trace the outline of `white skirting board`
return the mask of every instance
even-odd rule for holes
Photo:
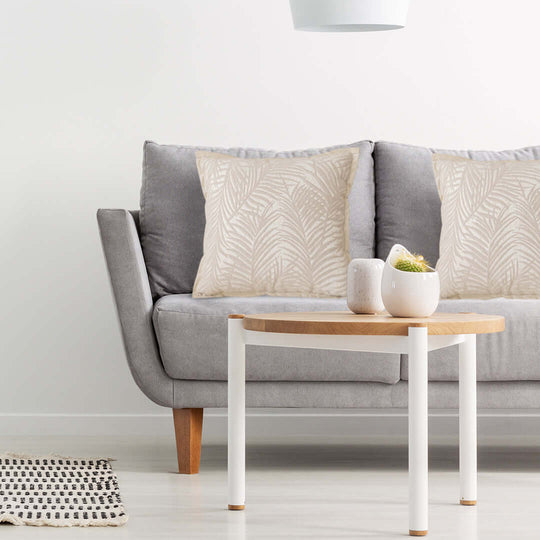
[[[399,408],[395,410],[247,409],[247,444],[353,444],[372,443],[405,444],[407,440],[407,412]],[[141,415],[109,414],[83,415],[71,414],[0,414],[0,435],[5,436],[36,436],[62,435],[85,436],[138,435],[173,436],[172,414],[167,410],[162,414]],[[496,444],[522,446],[540,444],[540,410],[491,410],[478,412],[478,444]],[[432,410],[429,419],[429,437],[432,444],[455,444],[458,439],[458,419],[456,410]],[[204,417],[203,444],[227,444],[227,417],[225,409],[206,409]]]

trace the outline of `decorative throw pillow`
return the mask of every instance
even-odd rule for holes
[[[260,295],[330,297],[344,296],[346,292],[346,274],[349,261],[349,208],[348,197],[357,168],[359,152],[358,148],[345,148],[310,157],[246,159],[208,152],[196,152],[197,165],[206,202],[205,206],[206,224],[203,246],[203,255],[194,285],[193,296],[197,298],[221,296],[256,296]]]
[[[531,297],[538,298],[540,294],[540,265],[538,259],[540,252],[540,160],[522,161],[475,161],[454,156],[434,155],[433,162],[436,180],[442,204],[441,209],[442,227],[440,241],[440,256],[437,266],[441,280],[441,296],[448,298]]]

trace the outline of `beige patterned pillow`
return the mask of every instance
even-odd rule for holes
[[[440,242],[440,258],[437,265],[441,280],[441,296],[447,298],[488,298],[493,297],[540,298],[540,161],[478,161],[452,156],[434,155],[433,160],[435,175],[442,203],[441,211],[442,227]]]
[[[205,198],[206,227],[204,237],[204,252],[195,281],[193,295],[197,298],[221,296],[252,296],[263,295],[286,296],[338,297],[346,295],[346,274],[349,261],[349,210],[348,197],[357,168],[359,150],[355,148],[344,148],[311,157],[243,159],[210,152],[196,152],[197,165]]]

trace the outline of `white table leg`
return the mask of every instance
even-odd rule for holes
[[[228,510],[244,510],[245,506],[245,340],[242,318],[228,318],[228,325]]]
[[[460,504],[470,506],[476,505],[477,499],[477,426],[476,403],[476,334],[464,335],[465,341],[459,345],[459,453],[460,475]]]
[[[408,331],[408,386],[409,450],[409,535],[414,536],[423,536],[427,534],[428,526],[428,364],[427,327],[410,327]]]

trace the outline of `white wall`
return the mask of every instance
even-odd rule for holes
[[[0,2],[0,129],[1,347],[0,413],[149,413],[160,412],[135,388],[126,366],[98,238],[95,214],[97,207],[137,208],[141,169],[141,150],[144,139],[170,143],[298,148],[347,142],[365,138],[392,140],[437,146],[500,149],[540,143],[538,28],[540,5],[536,0],[515,0],[511,3],[488,0],[412,0],[407,29],[385,33],[349,34],[314,34],[293,32],[287,0],[46,0]]]

